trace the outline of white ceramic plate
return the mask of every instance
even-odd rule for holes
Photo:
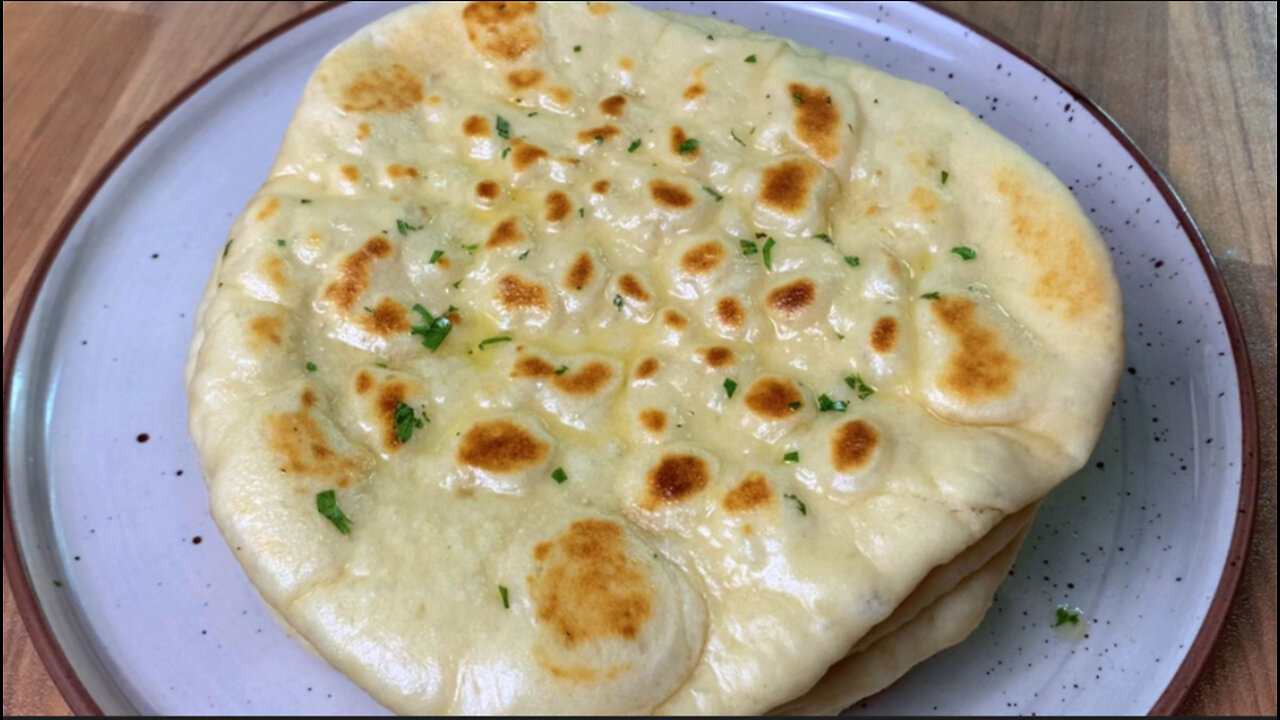
[[[6,420],[6,560],[37,644],[73,708],[118,713],[377,713],[383,710],[360,689],[289,639],[267,612],[213,525],[187,428],[182,373],[196,304],[232,219],[264,178],[306,80],[324,52],[398,4],[348,4],[317,14],[244,55],[191,94],[138,142],[64,226],[65,238],[15,324]],[[1011,50],[924,6],[829,3],[645,3],[733,20],[938,87],[1046,163],[1076,194],[1110,245],[1125,295],[1128,369],[1093,461],[1050,496],[1014,570],[981,628],[965,644],[936,656],[887,691],[858,706],[877,714],[1138,713],[1173,709],[1207,654],[1239,575],[1230,553],[1246,544],[1256,472],[1251,456],[1252,404],[1232,313],[1202,243],[1166,185],[1086,103]],[[1061,602],[1083,608],[1088,632],[1077,641],[1061,638],[1049,627]],[[11,534],[27,577],[17,577]]]

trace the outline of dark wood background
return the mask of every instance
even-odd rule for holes
[[[1173,182],[1212,246],[1241,316],[1254,364],[1262,429],[1262,488],[1256,532],[1241,590],[1207,671],[1184,711],[1190,714],[1277,714],[1276,346],[1276,275],[1277,171],[1276,148],[1277,12],[1275,3],[1055,2],[1034,3],[942,2],[947,9],[991,31],[1053,67],[1111,113]],[[317,3],[310,2],[126,3],[3,3],[3,325],[6,342],[16,303],[43,247],[76,196],[138,124],[204,70],[264,32]],[[11,596],[6,569],[3,604],[3,714],[67,714],[67,708],[33,650]]]

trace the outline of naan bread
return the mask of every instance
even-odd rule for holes
[[[261,595],[324,656],[392,710],[410,713],[742,713],[763,711],[800,696],[942,567],[1076,470],[1089,455],[1109,406],[1122,356],[1120,296],[1105,248],[1067,189],[1031,158],[934,90],[725,23],[654,14],[623,4],[504,3],[419,5],[385,17],[330,52],[309,83],[268,180],[235,223],[201,305],[188,368],[190,419],[218,524]],[[947,620],[934,601],[885,638]]]

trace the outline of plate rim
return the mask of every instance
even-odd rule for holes
[[[1113,117],[1054,69],[1000,37],[942,7],[916,0],[912,3],[979,36],[1036,69],[1068,93],[1078,106],[1086,109],[1133,158],[1170,207],[1202,265],[1222,315],[1233,355],[1240,398],[1241,426],[1241,485],[1231,543],[1215,593],[1195,638],[1169,683],[1147,714],[1170,715],[1178,712],[1204,673],[1234,601],[1243,576],[1254,531],[1260,478],[1257,406],[1251,360],[1233,300],[1205,238],[1167,176],[1147,156]],[[173,97],[139,125],[115,151],[75,200],[53,233],[25,285],[16,308],[3,351],[3,388],[6,405],[3,418],[3,468],[2,483],[4,510],[0,515],[3,564],[23,626],[54,685],[75,715],[103,715],[102,710],[85,687],[50,630],[32,587],[11,523],[9,437],[11,394],[15,368],[34,306],[51,269],[76,223],[105,183],[148,134],[183,103],[228,68],[271,41],[326,12],[345,5],[347,0],[339,0],[310,8],[267,31],[222,59],[181,89]]]

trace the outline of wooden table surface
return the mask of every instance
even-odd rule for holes
[[[1262,486],[1255,537],[1240,592],[1206,674],[1183,711],[1192,714],[1277,714],[1276,335],[1276,275],[1277,171],[1276,150],[1277,12],[1275,3],[1188,4],[1174,3],[1034,3],[944,2],[946,8],[990,30],[1053,67],[1111,113],[1174,183],[1212,247],[1240,313],[1253,360],[1259,401]],[[15,307],[35,263],[58,222],[88,182],[136,127],[197,75],[254,38],[316,2],[120,3],[3,3],[3,326],[6,343]],[[65,714],[69,711],[35,653],[13,602],[6,569],[3,593],[3,714]]]

